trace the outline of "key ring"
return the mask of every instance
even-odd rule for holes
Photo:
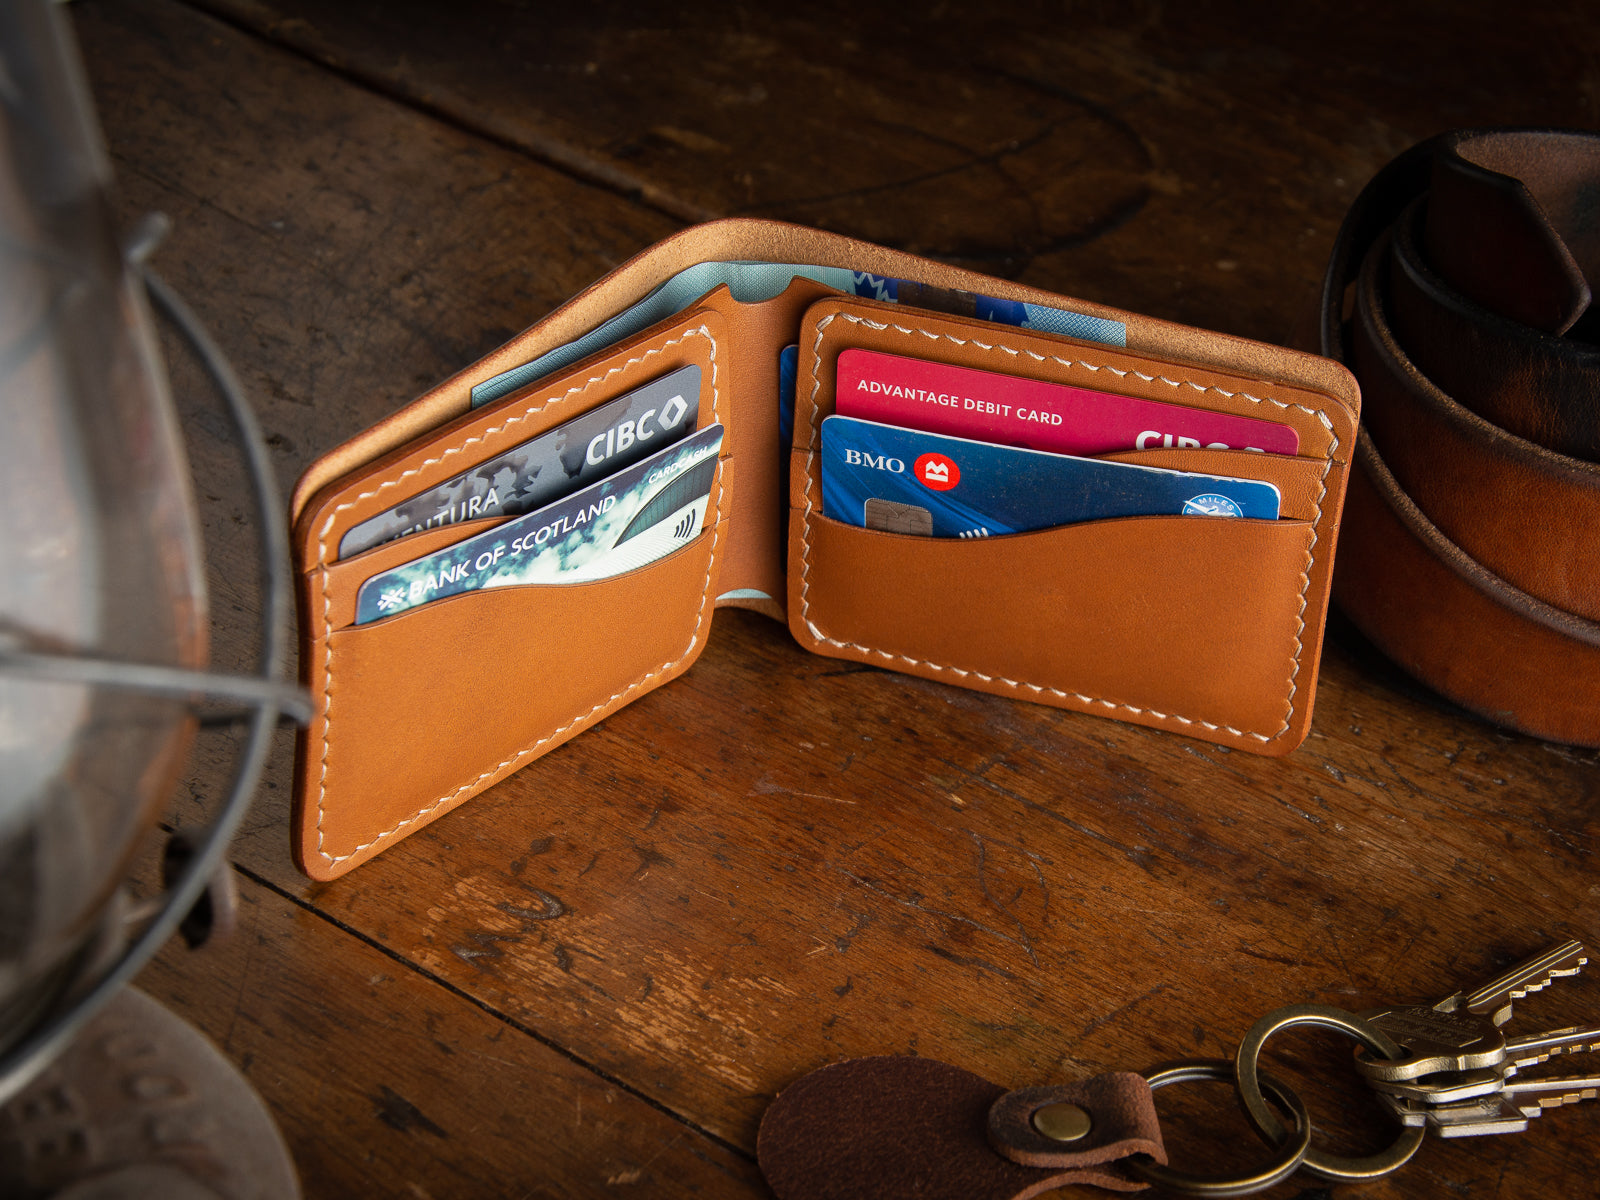
[[[1147,1155],[1133,1155],[1121,1160],[1127,1171],[1146,1183],[1193,1195],[1212,1197],[1243,1196],[1269,1187],[1292,1174],[1307,1156],[1313,1129],[1305,1104],[1292,1089],[1265,1073],[1259,1075],[1258,1097],[1262,1088],[1294,1116],[1295,1126],[1293,1135],[1274,1119],[1278,1132],[1269,1135],[1261,1120],[1255,1122],[1263,1137],[1283,1148],[1267,1166],[1247,1175],[1217,1176],[1199,1175],[1160,1165]],[[1235,1066],[1224,1059],[1189,1059],[1162,1064],[1140,1073],[1153,1091],[1170,1084],[1200,1081],[1234,1082]]]
[[[1301,1004],[1282,1007],[1256,1021],[1241,1041],[1234,1062],[1237,1087],[1247,1112],[1258,1129],[1277,1142],[1286,1137],[1288,1132],[1268,1105],[1262,1091],[1268,1077],[1259,1072],[1258,1060],[1265,1041],[1280,1030],[1302,1025],[1319,1026],[1347,1034],[1376,1054],[1391,1060],[1407,1057],[1407,1051],[1376,1026],[1344,1010],[1324,1005]],[[1386,1175],[1406,1163],[1421,1145],[1426,1131],[1420,1127],[1404,1127],[1400,1136],[1386,1151],[1360,1158],[1340,1156],[1323,1151],[1307,1150],[1300,1165],[1321,1178],[1339,1181],[1367,1181]],[[1276,1088],[1268,1088],[1276,1098],[1281,1098]]]

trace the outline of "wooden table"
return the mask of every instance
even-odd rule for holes
[[[170,946],[139,982],[218,1041],[274,1109],[312,1197],[761,1196],[755,1130],[774,1094],[809,1070],[847,1056],[915,1052],[1017,1087],[1230,1050],[1255,1016],[1286,1003],[1431,999],[1560,937],[1597,936],[1598,756],[1497,731],[1432,699],[1336,626],[1309,741],[1282,761],[809,656],[767,619],[725,610],[694,669],[333,885],[310,885],[288,859],[288,733],[233,852],[243,894],[242,927],[229,945],[198,955]],[[1440,129],[1485,124],[1600,125],[1600,19],[1576,5],[1480,5],[1281,4],[1005,6],[1006,14],[824,1],[775,13],[764,6],[376,2],[87,0],[72,6],[129,218],[160,208],[176,225],[156,264],[208,320],[258,403],[285,492],[310,460],[502,341],[631,254],[693,219],[751,213],[817,224],[1128,309],[1280,343],[1303,331],[1338,220],[1365,180],[1394,153]],[[1522,1135],[1428,1143],[1400,1175],[1361,1190],[1368,1197],[1589,1196],[1600,1176],[1600,1108],[1552,1111]],[[247,499],[191,365],[174,353],[207,531],[220,663],[244,663],[256,610]],[[1268,1049],[1275,1068],[1302,1082],[1328,1145],[1374,1149],[1389,1137],[1333,1037],[1306,1034]],[[1221,1169],[1262,1155],[1220,1087],[1162,1093],[1175,1162]],[[1578,979],[1518,1004],[1520,1030],[1600,1019],[1600,981]],[[197,818],[227,748],[211,738],[176,816]],[[1331,1194],[1300,1175],[1272,1196]]]

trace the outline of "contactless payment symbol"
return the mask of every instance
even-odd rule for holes
[[[930,452],[922,455],[915,461],[913,472],[917,480],[929,488],[938,491],[947,491],[959,484],[961,472],[958,464],[952,459],[942,453]]]
[[[1186,501],[1182,510],[1185,515],[1198,515],[1236,517],[1240,517],[1244,514],[1238,504],[1228,497],[1212,493],[1207,493],[1195,496]]]

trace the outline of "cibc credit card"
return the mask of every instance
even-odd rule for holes
[[[1086,455],[1159,448],[1204,448],[1249,450],[1293,456],[1300,446],[1297,430],[1283,423],[956,366],[851,347],[839,354],[835,410],[837,414],[952,436],[1063,454]]]
[[[468,591],[530,584],[567,584],[608,578],[650,563],[695,538],[701,530],[723,438],[723,426],[716,423],[570,496],[448,547],[368,578],[358,591],[356,624],[363,624]]]
[[[701,382],[701,367],[692,363],[573,418],[351,527],[340,540],[338,552],[341,559],[418,531],[486,517],[525,514],[638,461],[683,437],[696,426]]]
[[[834,415],[822,421],[821,473],[824,516],[852,525],[921,536],[973,538],[1015,533],[1098,519],[1158,515],[1191,515],[1277,519],[1280,491],[1270,483],[1007,447]]]

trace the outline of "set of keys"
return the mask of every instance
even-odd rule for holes
[[[1546,1109],[1600,1097],[1600,1076],[1529,1079],[1520,1072],[1560,1055],[1600,1049],[1600,1026],[1564,1028],[1523,1037],[1505,1037],[1514,1002],[1582,969],[1588,957],[1581,943],[1566,940],[1515,966],[1474,990],[1455,992],[1432,1005],[1392,1006],[1357,1014],[1325,1004],[1291,1004],[1268,1013],[1248,1028],[1232,1059],[1194,1058],[1165,1062],[1141,1072],[1112,1072],[1075,1082],[1008,1090],[958,1067],[915,1056],[879,1056],[832,1063],[805,1076],[780,1093],[763,1120],[757,1149],[773,1193],[786,1200],[910,1193],[948,1200],[1021,1200],[1052,1188],[1079,1184],[1126,1192],[1144,1185],[1215,1200],[1261,1192],[1301,1171],[1330,1182],[1362,1184],[1403,1168],[1431,1132],[1447,1138],[1522,1131]],[[1355,1067],[1402,1126],[1390,1145],[1373,1154],[1352,1158],[1312,1146],[1314,1128],[1305,1103],[1288,1084],[1260,1069],[1265,1043],[1282,1031],[1303,1025],[1332,1030],[1358,1041]],[[1166,1086],[1205,1081],[1232,1082],[1251,1122],[1272,1151],[1268,1162],[1228,1175],[1199,1174],[1169,1164],[1151,1093]]]
[[[1527,1079],[1518,1073],[1558,1055],[1600,1050],[1600,1026],[1580,1026],[1509,1038],[1501,1031],[1513,1015],[1513,1002],[1559,978],[1576,975],[1588,961],[1583,945],[1568,940],[1525,960],[1471,992],[1456,992],[1431,1006],[1402,1006],[1368,1011],[1361,1016],[1409,1052],[1407,1057],[1387,1061],[1363,1049],[1356,1052],[1356,1068],[1404,1126],[1426,1129],[1446,1138],[1522,1131],[1546,1110],[1600,1096],[1600,1075]]]

